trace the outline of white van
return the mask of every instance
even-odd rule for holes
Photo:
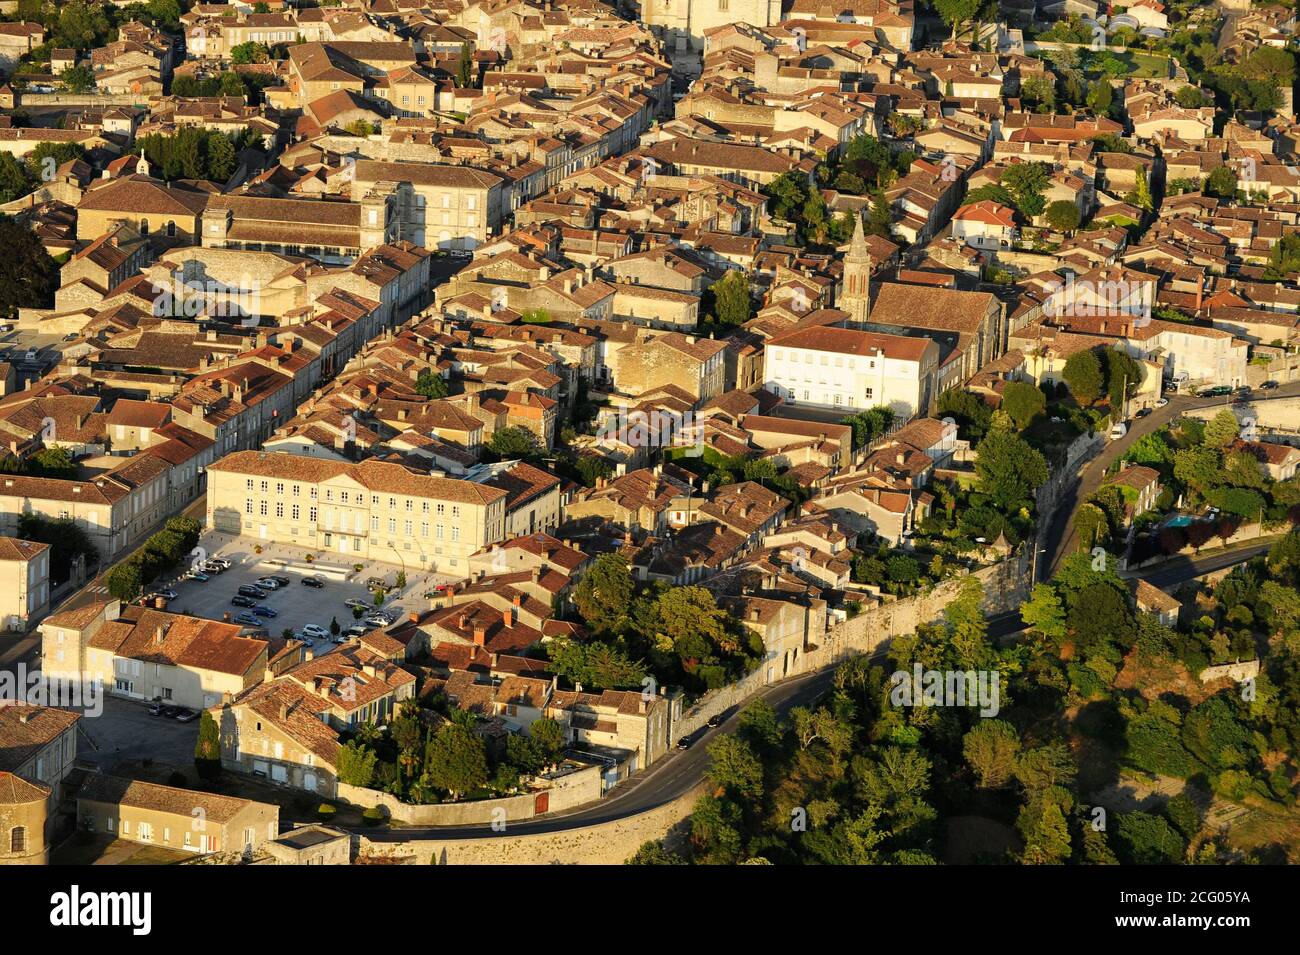
[[[1113,425],[1110,431],[1110,439],[1114,440],[1125,437],[1127,431],[1127,424],[1120,422]]]

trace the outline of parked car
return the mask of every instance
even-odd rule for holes
[[[181,708],[170,705],[163,705],[161,711],[161,715],[168,718],[175,718]]]
[[[684,750],[688,749],[703,736],[705,729],[700,729],[691,734],[682,737],[677,741],[676,748],[680,750]]]
[[[280,586],[283,587],[290,585],[292,581],[290,578],[279,575],[268,575],[266,579],[274,581]]]
[[[248,611],[245,611],[238,614],[233,618],[235,622],[248,625],[256,626],[260,626],[262,622],[260,617]]]
[[[192,571],[186,575],[186,579],[193,580],[199,582],[206,582],[211,579],[209,575],[201,571]]]
[[[301,579],[302,585],[317,589],[323,588],[325,585],[325,581],[318,577],[305,577]]]
[[[1205,398],[1214,397],[1222,397],[1231,394],[1233,390],[1231,386],[1221,385],[1203,389],[1197,392],[1197,397]]]
[[[253,597],[259,599],[264,599],[267,595],[267,591],[259,587],[251,585],[240,585],[237,589],[237,593],[249,597]]]
[[[235,606],[242,607],[252,607],[255,605],[255,601],[250,597],[238,594],[231,598],[230,603]]]
[[[229,569],[233,566],[231,561],[225,558],[219,557],[213,557],[208,559],[206,563],[219,568],[224,571]]]
[[[372,589],[378,588],[381,589],[386,589],[388,586],[384,579],[376,577],[371,577],[366,579],[366,586]]]
[[[1127,425],[1122,422],[1116,422],[1110,430],[1110,437],[1112,440],[1122,438],[1127,434]]]
[[[178,707],[177,712],[173,717],[179,722],[190,722],[197,718],[199,714],[195,711],[184,707]]]
[[[725,719],[725,712],[721,712],[711,717],[707,722],[707,726],[715,728],[721,725]]]
[[[213,560],[207,560],[201,566],[203,571],[212,574],[220,574],[225,572],[228,568],[224,563]]]
[[[1276,390],[1279,386],[1279,382],[1275,380],[1266,380],[1261,386],[1261,390]]]
[[[308,623],[301,628],[301,634],[312,639],[326,639],[331,635],[325,627]]]
[[[1152,412],[1152,408],[1145,407],[1138,410],[1135,414],[1135,418],[1143,418],[1150,415]]]
[[[373,628],[381,628],[389,626],[392,622],[385,618],[372,616],[368,616],[363,619],[363,622]]]
[[[179,596],[174,590],[167,589],[156,592],[155,596],[161,597],[167,600],[173,600]]]
[[[371,631],[371,627],[360,625],[355,625],[348,628],[342,632],[341,636],[348,637],[360,637],[365,635]]]
[[[1155,407],[1160,408],[1164,407],[1168,405],[1168,399],[1164,397],[1160,397],[1155,403]]]
[[[352,609],[360,609],[365,611],[369,611],[372,609],[371,604],[363,600],[356,598],[350,598],[344,601],[344,605]]]
[[[149,715],[154,716],[162,716],[165,708],[164,704],[160,701],[155,700],[149,705],[148,710]]]
[[[255,585],[267,591],[273,591],[278,589],[282,586],[276,578],[264,577],[255,581]]]
[[[251,608],[251,612],[259,617],[274,618],[278,616],[278,612],[271,608],[261,605],[256,605]]]

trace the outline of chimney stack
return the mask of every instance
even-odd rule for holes
[[[480,626],[475,626],[473,633],[473,641],[475,646],[483,647],[485,644],[486,633],[484,628]]]

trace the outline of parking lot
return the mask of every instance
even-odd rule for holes
[[[90,741],[78,740],[78,759],[96,764],[100,769],[109,771],[118,762],[150,759],[156,763],[179,768],[192,767],[198,733],[199,721],[182,722],[162,716],[150,716],[146,703],[105,695],[100,713],[94,716],[84,713],[78,727]]]
[[[400,567],[390,564],[363,561],[360,571],[327,556],[308,562],[308,551],[282,545],[262,544],[262,553],[257,553],[255,540],[209,532],[198,543],[207,559],[219,557],[229,560],[232,568],[220,574],[210,574],[209,581],[181,580],[165,587],[178,595],[168,603],[168,610],[218,620],[232,619],[238,614],[249,610],[230,603],[241,585],[254,585],[258,578],[274,575],[290,578],[289,584],[254,601],[276,612],[276,616],[261,620],[269,633],[278,635],[287,629],[300,636],[303,625],[312,624],[328,629],[334,619],[342,630],[359,623],[344,602],[353,598],[372,602],[372,595],[366,582],[370,577],[382,579],[388,587],[382,608],[397,614],[396,620],[429,606],[423,594],[454,579],[423,572],[411,572],[405,589],[395,589]],[[301,580],[310,576],[324,580],[325,587],[317,589],[304,585]]]

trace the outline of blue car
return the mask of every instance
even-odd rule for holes
[[[278,613],[274,609],[260,605],[256,605],[251,608],[251,612],[259,617],[274,618],[278,616]]]

